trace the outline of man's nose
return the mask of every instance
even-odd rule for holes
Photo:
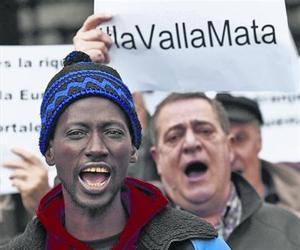
[[[96,133],[92,133],[91,136],[88,141],[85,151],[86,156],[91,157],[104,157],[108,155],[108,149],[105,140],[103,140],[102,136],[95,132]]]
[[[202,143],[199,137],[192,129],[188,129],[186,132],[185,136],[184,141],[183,149],[185,153],[192,153],[196,151],[201,149],[202,147]]]

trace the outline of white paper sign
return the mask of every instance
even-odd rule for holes
[[[166,0],[159,1],[153,0],[95,0],[95,12],[114,14],[111,22],[102,24],[101,29],[111,35],[115,43],[111,50],[111,65],[118,69],[128,85],[134,90],[215,90],[244,90],[253,91],[262,90],[293,91],[299,88],[299,78],[297,56],[288,29],[284,0],[227,1],[201,0],[184,1]]]
[[[264,118],[264,124],[262,127],[262,136],[263,146],[260,155],[263,159],[269,160],[274,162],[285,161],[300,162],[300,92],[296,93],[243,93],[247,96],[255,99],[258,103]]]
[[[8,160],[15,156],[9,151],[13,147],[23,148],[36,154],[43,158],[39,151],[38,145],[40,126],[40,105],[42,100],[43,92],[49,81],[62,66],[62,59],[72,50],[72,46],[68,45],[62,46],[0,46],[0,194],[14,192],[17,190],[10,186],[9,176],[12,171],[2,168],[3,161]]]

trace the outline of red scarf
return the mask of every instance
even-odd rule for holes
[[[143,227],[168,204],[167,200],[157,188],[150,184],[133,178],[127,177],[125,180],[125,188],[122,194],[122,200],[123,204],[127,209],[129,216],[127,223],[118,240],[113,247],[113,250],[127,249],[128,250],[135,249],[136,242]],[[58,185],[51,190],[41,201],[37,213],[37,217],[43,225],[47,233],[46,245],[46,249],[58,249],[63,250],[72,249],[88,250],[92,249],[87,245],[79,241],[67,232],[63,225],[64,211],[64,202],[62,192],[62,186]]]

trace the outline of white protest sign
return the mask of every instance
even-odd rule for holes
[[[133,90],[215,90],[240,90],[255,91],[260,90],[293,91],[298,88],[299,78],[297,56],[288,29],[284,0],[246,1],[237,0],[231,1],[198,0],[188,1],[162,0],[95,0],[95,13],[111,13],[114,17],[110,22],[102,24],[100,28],[111,36],[115,42],[110,51],[111,59],[111,65],[118,69],[126,82]]]
[[[247,96],[255,99],[258,103],[264,118],[264,124],[262,127],[262,138],[263,144],[260,156],[264,159],[269,160],[274,162],[285,161],[300,162],[300,92],[294,93],[279,92],[259,93],[243,93]]]
[[[62,46],[0,46],[0,194],[15,192],[17,190],[11,187],[8,178],[11,172],[2,167],[3,161],[18,158],[9,151],[13,147],[23,148],[36,154],[43,158],[39,151],[38,144],[40,125],[40,106],[44,90],[49,81],[62,66],[62,59],[72,50],[72,46],[68,45]]]

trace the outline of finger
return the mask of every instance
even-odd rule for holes
[[[86,54],[88,54],[93,62],[104,63],[106,63],[108,59],[107,56],[107,54],[104,54],[101,50],[97,49],[93,49],[85,51]]]
[[[85,51],[92,50],[100,50],[100,52],[104,53],[102,54],[107,54],[108,50],[107,46],[102,42],[91,41],[87,42],[82,42],[77,48],[77,49],[85,52]]]
[[[94,41],[100,41],[101,37],[103,32],[99,29],[94,29],[87,31],[78,33],[74,38],[75,42],[77,40]]]
[[[28,172],[22,169],[17,169],[19,170],[15,170],[9,177],[10,181],[11,180],[19,179],[25,181],[28,179]]]
[[[21,169],[19,168],[25,169],[29,166],[27,166],[28,164],[24,161],[10,160],[6,160],[8,161],[3,162],[3,166],[6,168],[13,169]]]
[[[108,14],[93,14],[87,18],[83,24],[83,26],[78,30],[81,31],[87,31],[93,29],[94,29],[100,24],[106,21],[109,21],[112,17],[112,15]]]
[[[12,152],[19,156],[20,157],[24,160],[32,164],[40,164],[40,159],[36,156],[30,152],[20,148],[12,148]]]
[[[26,181],[25,181],[21,179],[13,179],[11,182],[11,184],[12,186],[17,188],[19,191],[20,192],[21,192],[25,190],[26,190],[27,185]]]
[[[108,48],[112,45],[113,42],[110,36],[104,32],[98,29],[94,29],[86,32],[79,33],[72,39],[77,48],[77,46],[86,41],[88,43],[97,42],[101,42],[105,44]]]

